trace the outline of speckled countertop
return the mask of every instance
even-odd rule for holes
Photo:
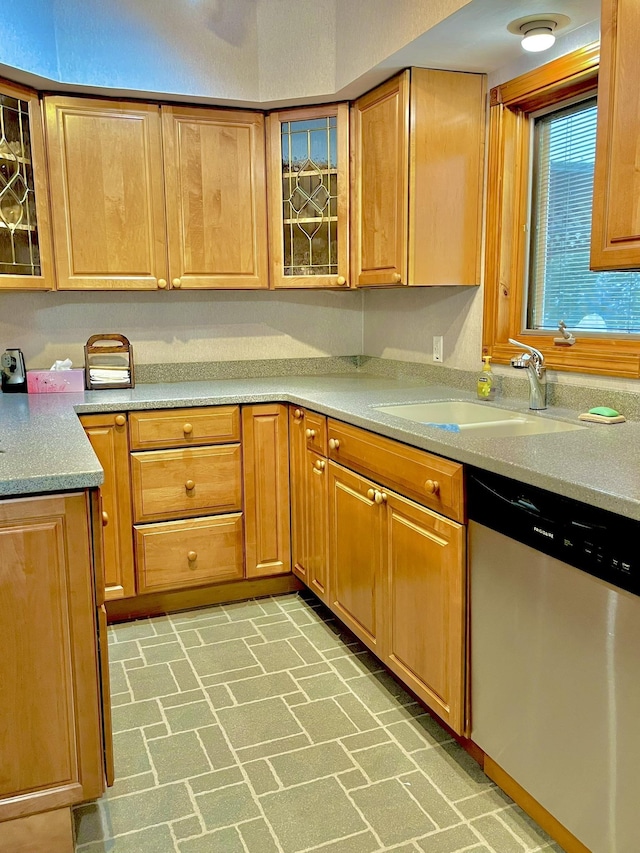
[[[588,423],[583,430],[502,438],[473,435],[472,431],[454,433],[380,413],[374,407],[437,400],[475,400],[473,395],[445,385],[429,385],[418,379],[403,379],[347,374],[343,375],[256,378],[139,385],[134,389],[101,391],[76,394],[0,395],[0,496],[13,496],[94,487],[102,482],[102,471],[79,422],[77,414],[190,406],[281,401],[294,403],[463,463],[468,463],[640,520],[640,462],[636,453],[640,445],[640,421],[608,426]],[[552,407],[538,416],[575,421],[579,412]],[[527,413],[527,402],[510,399],[495,405]]]

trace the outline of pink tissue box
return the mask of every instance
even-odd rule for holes
[[[83,368],[60,370],[27,370],[27,389],[29,393],[74,392],[83,392],[85,387],[84,374],[85,372]]]

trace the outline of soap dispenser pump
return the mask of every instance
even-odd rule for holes
[[[477,397],[481,400],[494,400],[496,396],[496,392],[495,377],[491,369],[491,356],[487,355],[483,357],[483,366],[482,371],[478,377],[477,382]]]

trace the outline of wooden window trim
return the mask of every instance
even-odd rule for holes
[[[556,370],[636,378],[640,375],[640,341],[578,333],[576,344],[570,347],[557,346],[552,342],[559,332],[530,332],[523,329],[526,293],[527,225],[529,203],[530,137],[530,113],[572,97],[597,89],[600,44],[596,43],[582,48],[491,90],[490,101],[483,344],[483,353],[490,354],[496,363],[507,363],[518,350],[507,342],[510,336],[543,351],[548,368]]]

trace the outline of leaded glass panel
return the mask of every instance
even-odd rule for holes
[[[34,180],[31,159],[28,102],[0,93],[0,274],[33,276],[41,274],[35,206]]]
[[[337,209],[337,116],[300,121],[282,122],[281,132],[284,244],[284,275],[289,276],[336,275],[338,270]]]

